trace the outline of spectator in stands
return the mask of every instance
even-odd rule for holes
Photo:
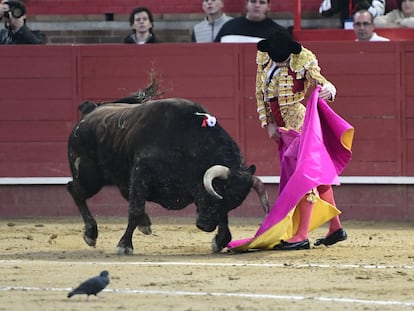
[[[353,26],[356,36],[356,41],[390,41],[389,39],[378,35],[374,32],[375,28],[373,15],[369,11],[365,10],[360,10],[355,13],[353,17]]]
[[[350,18],[356,11],[363,10],[367,10],[371,13],[374,18],[382,15],[385,13],[386,1],[384,0],[324,0],[321,4],[319,9],[319,13],[323,16],[327,17],[331,17],[338,14],[340,15],[341,22],[344,27],[345,21]]]
[[[124,39],[124,43],[133,44],[159,43],[153,31],[154,23],[154,19],[152,14],[148,8],[144,7],[136,7],[130,14],[129,21],[132,31],[133,32]]]
[[[5,20],[5,29],[0,30],[0,44],[45,44],[45,35],[38,31],[34,31],[30,30],[26,23],[27,11],[24,3],[19,0],[2,0],[0,4],[0,20]]]
[[[398,9],[395,9],[383,16],[379,16],[374,19],[375,26],[378,28],[414,28],[414,0],[397,0],[397,5]]]
[[[202,43],[213,42],[219,31],[224,24],[232,18],[232,17],[226,15],[223,11],[223,7],[224,5],[223,0],[203,0],[202,7],[206,15],[205,19],[199,23],[194,26],[193,29],[191,41],[193,42]]]
[[[270,9],[270,0],[246,0],[246,15],[231,20],[224,24],[217,36],[214,42],[257,42],[268,37],[277,30],[285,28],[273,21],[271,18],[267,17],[267,13]]]

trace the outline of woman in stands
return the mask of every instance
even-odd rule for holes
[[[133,32],[124,39],[124,43],[137,44],[157,43],[159,42],[156,37],[153,31],[154,23],[154,19],[152,14],[148,8],[144,7],[136,7],[130,14],[129,20],[132,31]]]
[[[383,16],[379,16],[374,19],[375,26],[378,28],[414,28],[414,0],[397,0],[397,5],[398,9],[395,9]]]

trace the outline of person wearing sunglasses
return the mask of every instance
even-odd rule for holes
[[[355,32],[356,36],[356,41],[390,41],[388,38],[380,36],[373,30],[375,30],[374,19],[372,14],[367,10],[361,10],[356,12],[353,16],[353,28]]]

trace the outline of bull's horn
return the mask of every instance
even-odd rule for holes
[[[228,167],[221,165],[215,165],[206,170],[206,171],[203,178],[203,183],[205,188],[207,192],[218,199],[223,199],[223,197],[216,192],[213,186],[213,180],[216,178],[227,179],[230,173],[230,169]]]
[[[269,212],[270,206],[269,208],[269,203],[267,193],[265,189],[265,187],[261,180],[257,177],[255,176],[253,176],[253,183],[252,188],[255,190],[259,197],[261,202],[262,207],[266,214],[266,216]]]

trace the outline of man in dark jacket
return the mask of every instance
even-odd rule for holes
[[[0,44],[45,44],[45,36],[39,32],[35,31],[31,31],[26,24],[27,11],[25,5],[19,0],[2,0],[0,4],[0,20],[5,20],[5,28],[0,31]]]
[[[151,12],[148,8],[144,7],[138,7],[133,9],[130,15],[129,20],[132,32],[124,39],[124,43],[133,44],[159,43],[153,31],[154,24],[154,20],[153,16]]]
[[[270,9],[270,0],[246,0],[246,15],[232,19],[225,23],[217,35],[214,41],[219,42],[240,43],[257,42],[263,39],[267,38],[277,30],[286,30],[282,26],[277,23],[267,16],[267,14]]]

